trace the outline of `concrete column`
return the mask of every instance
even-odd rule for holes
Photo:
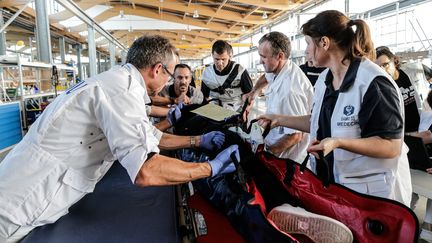
[[[98,51],[96,52],[97,56],[97,67],[98,73],[101,73],[102,72],[101,61],[101,53]]]
[[[397,52],[398,44],[398,33],[399,17],[399,2],[396,2],[396,14],[395,18],[396,16],[395,32],[395,38],[396,50]],[[420,40],[421,42],[421,39]]]
[[[88,34],[87,39],[88,45],[89,65],[89,76],[91,77],[97,74],[97,65],[96,52],[95,33],[93,26],[89,25],[88,26]]]
[[[65,59],[66,52],[65,49],[65,39],[64,37],[60,37],[59,40],[59,48],[61,60],[61,63],[65,63],[66,60]]]
[[[109,70],[108,61],[108,56],[106,55],[104,55],[104,60],[103,71],[105,71]]]
[[[76,46],[77,56],[77,63],[78,73],[78,77],[81,81],[82,80],[84,76],[83,77],[83,72],[81,60],[81,51],[82,49],[81,44],[77,44]]]
[[[125,64],[126,62],[127,54],[128,53],[124,50],[121,51],[121,56],[122,64]]]
[[[36,23],[37,37],[37,44],[38,48],[37,50],[38,56],[38,60],[47,63],[51,63],[52,61],[51,42],[49,25],[49,21],[47,11],[47,5],[46,0],[35,0]]]
[[[349,18],[350,17],[349,14],[349,10],[350,12],[349,7],[349,0],[345,0],[345,16],[346,14]]]
[[[115,50],[115,46],[113,42],[109,42],[110,59],[110,66],[111,68],[115,66],[116,64]]]
[[[0,33],[0,55],[5,55],[6,53],[6,37],[4,31]],[[0,9],[0,29],[4,24],[3,14],[3,10],[1,7]]]

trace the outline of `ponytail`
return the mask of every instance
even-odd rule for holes
[[[375,57],[375,52],[369,28],[365,22],[359,19],[351,20],[341,12],[334,10],[328,10],[320,13],[316,16],[305,23],[302,27],[302,33],[309,36],[318,42],[321,37],[326,36],[332,39],[340,49],[347,51],[342,62],[348,59],[351,61],[356,58],[366,57],[374,61]],[[352,30],[355,25],[356,31]]]
[[[357,57],[365,57],[371,60],[376,60],[376,55],[373,43],[371,37],[370,30],[366,22],[360,19],[350,20],[348,23],[348,28],[352,28],[351,26],[355,25],[356,29],[354,33],[354,36],[350,50],[351,53],[347,53],[346,59],[347,58],[349,59]]]

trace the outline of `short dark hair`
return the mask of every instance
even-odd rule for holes
[[[189,65],[181,63],[179,65],[178,63],[175,67],[174,72],[179,68],[187,68],[192,74],[192,70]]]
[[[168,39],[159,35],[144,35],[135,40],[129,50],[127,54],[126,63],[130,63],[139,69],[151,67],[158,63],[168,64],[166,63],[171,60],[175,57],[176,53],[175,47],[170,43]]]
[[[290,55],[291,49],[291,44],[289,38],[284,34],[280,32],[274,31],[268,33],[261,37],[260,41],[259,39],[259,44],[266,42],[266,41],[270,43],[272,51],[272,56],[276,56],[280,51],[284,53],[285,57],[285,59],[288,59]]]
[[[222,54],[226,51],[229,55],[232,55],[233,54],[233,50],[231,45],[227,42],[223,40],[218,40],[213,44],[212,49],[212,53]]]
[[[391,59],[392,58],[395,56],[390,50],[387,46],[380,46],[376,48],[376,56],[377,58],[383,55],[384,55]]]
[[[399,58],[395,55],[394,54],[389,48],[390,47],[384,46],[380,46],[376,48],[376,58],[378,58],[383,55],[387,56],[395,65],[398,70],[400,67],[400,63]]]

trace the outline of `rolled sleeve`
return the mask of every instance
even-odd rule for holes
[[[133,183],[142,165],[147,158],[148,154],[154,152],[159,153],[158,145],[159,141],[158,134],[150,123],[146,113],[144,98],[146,94],[142,87],[132,87],[128,90],[116,95],[112,97],[104,92],[101,88],[95,90],[95,112],[96,118],[107,139],[111,151],[127,171],[130,178]]]

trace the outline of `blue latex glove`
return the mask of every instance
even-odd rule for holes
[[[216,150],[221,148],[225,140],[225,134],[219,131],[212,131],[201,136],[200,145],[201,148],[211,151]]]
[[[231,158],[231,154],[234,152],[236,157],[239,162],[240,160],[240,154],[237,145],[231,145],[231,146],[227,148],[218,154],[214,159],[209,161],[209,163],[212,169],[212,177],[219,174],[223,174],[232,172],[236,169],[234,164]]]
[[[181,117],[181,109],[182,109],[184,105],[183,103],[180,103],[174,107],[170,108],[167,115],[167,119],[171,126],[173,126]]]

